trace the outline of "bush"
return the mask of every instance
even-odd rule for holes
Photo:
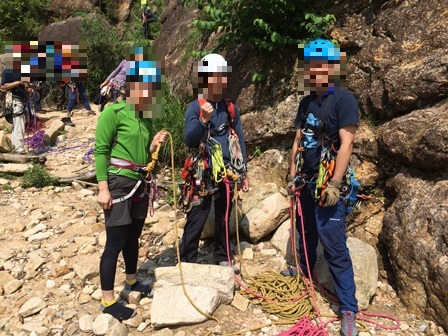
[[[176,166],[182,166],[185,158],[188,152],[188,149],[183,140],[185,120],[184,116],[186,107],[179,97],[175,96],[171,91],[167,91],[165,98],[165,115],[163,118],[153,119],[153,130],[154,134],[163,129],[168,131],[172,134],[175,159]],[[169,142],[161,150],[159,157],[160,162],[168,164],[171,160],[171,156]]]
[[[238,43],[246,42],[263,51],[271,52],[275,50],[280,51],[280,47],[291,47],[296,48],[298,43],[302,43],[308,40],[325,36],[325,31],[335,20],[334,15],[324,14],[325,6],[332,3],[328,1],[311,2],[306,0],[242,0],[238,1],[230,0],[183,0],[184,5],[196,7],[200,10],[200,19],[194,21],[194,25],[203,31],[216,32],[222,28],[222,33],[218,39],[218,46],[212,51],[218,51],[233,42]],[[199,58],[211,51],[193,52],[194,57]]]
[[[37,39],[40,28],[44,23],[48,23],[48,15],[46,15],[46,11],[49,7],[49,0],[4,0],[0,2],[0,54],[4,53],[4,42],[14,38],[29,39]]]
[[[27,188],[33,187],[40,188],[47,186],[55,185],[58,181],[57,179],[50,176],[47,171],[45,167],[39,164],[36,164],[31,167],[25,171],[22,181],[22,187]]]
[[[115,29],[110,26],[107,20],[104,16],[97,14],[84,14],[82,17],[81,31],[83,35],[87,37],[87,45],[88,67],[87,71],[89,84],[87,88],[90,97],[95,97],[99,92],[99,86],[107,77],[119,64],[125,58],[126,52],[126,46],[122,43],[117,43],[119,37]]]

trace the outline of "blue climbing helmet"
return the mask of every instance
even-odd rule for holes
[[[141,57],[136,58],[137,60],[131,60],[125,63],[127,66],[126,71],[127,79],[128,81],[137,82],[154,83],[161,84],[164,80],[163,69],[162,62],[155,60],[154,55],[145,47],[133,47],[131,52],[135,55],[141,55]]]
[[[331,41],[323,39],[314,40],[303,46],[304,52],[304,60],[315,60],[332,61],[336,61],[336,62],[340,61],[341,57],[340,49],[339,45],[334,45]]]

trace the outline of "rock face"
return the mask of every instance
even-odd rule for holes
[[[398,196],[385,215],[383,232],[380,237],[384,240],[390,266],[391,275],[396,281],[398,294],[405,304],[411,311],[432,317],[447,329],[448,325],[448,295],[445,288],[448,281],[448,252],[447,248],[448,234],[447,228],[448,216],[448,180],[433,182],[425,181],[419,178],[399,174],[390,181],[390,187]]]
[[[403,164],[420,168],[426,171],[438,171],[443,170],[448,171],[448,101],[434,107],[422,110],[418,110],[384,124],[379,130],[379,140],[387,155],[395,160],[400,160]]]
[[[446,69],[448,62],[448,32],[446,28],[447,21],[445,10],[447,6],[447,1],[428,1],[408,0],[404,1],[376,1],[382,8],[377,12],[368,9],[354,13],[347,2],[345,9],[350,13],[345,15],[342,26],[333,30],[331,35],[347,48],[351,56],[347,69],[349,86],[360,101],[361,108],[364,112],[383,118],[390,118],[438,102],[448,95],[448,79]]]
[[[61,22],[57,22],[45,27],[39,34],[39,41],[69,41],[75,43],[81,39],[80,31],[81,23],[82,21],[80,17],[74,17]]]

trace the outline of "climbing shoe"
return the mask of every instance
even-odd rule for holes
[[[299,273],[297,268],[292,266],[287,265],[287,268],[281,271],[280,274],[283,276],[297,276]]]
[[[149,297],[149,298],[153,297],[153,290],[151,286],[149,285],[145,285],[137,281],[131,285],[126,281],[124,283],[124,288],[123,290],[128,296],[130,292],[134,291],[139,292],[145,297]]]
[[[227,261],[222,261],[217,263],[219,266],[223,266],[230,267],[229,262]],[[240,272],[239,268],[236,266],[232,264],[231,266],[235,274],[239,274]]]
[[[340,335],[343,336],[356,336],[358,335],[358,331],[356,325],[356,315],[354,312],[348,311],[342,311],[340,312],[341,322],[341,328]]]
[[[120,303],[116,301],[112,304],[107,306],[105,306],[103,302],[101,303],[100,307],[102,312],[111,315],[118,320],[121,321],[129,319],[135,316],[137,312],[135,310],[125,306]]]

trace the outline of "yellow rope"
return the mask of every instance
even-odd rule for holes
[[[170,140],[171,163],[172,175],[172,186],[174,203],[175,223],[174,227],[175,233],[175,237],[176,247],[178,262],[179,272],[182,286],[184,294],[187,298],[193,307],[201,314],[209,319],[215,320],[218,324],[222,324],[220,320],[213,316],[208,314],[199,308],[188,294],[185,287],[185,283],[182,269],[181,265],[180,252],[180,248],[178,238],[178,232],[177,209],[177,202],[175,178],[174,155],[174,150],[172,136],[168,131],[167,133]]]
[[[156,150],[152,153],[152,161],[148,163],[146,169],[145,169],[148,173],[147,172],[146,178],[150,178],[149,177],[151,173],[153,169],[154,170],[156,164],[158,160],[158,154],[161,148],[161,144],[160,142],[157,146]]]

